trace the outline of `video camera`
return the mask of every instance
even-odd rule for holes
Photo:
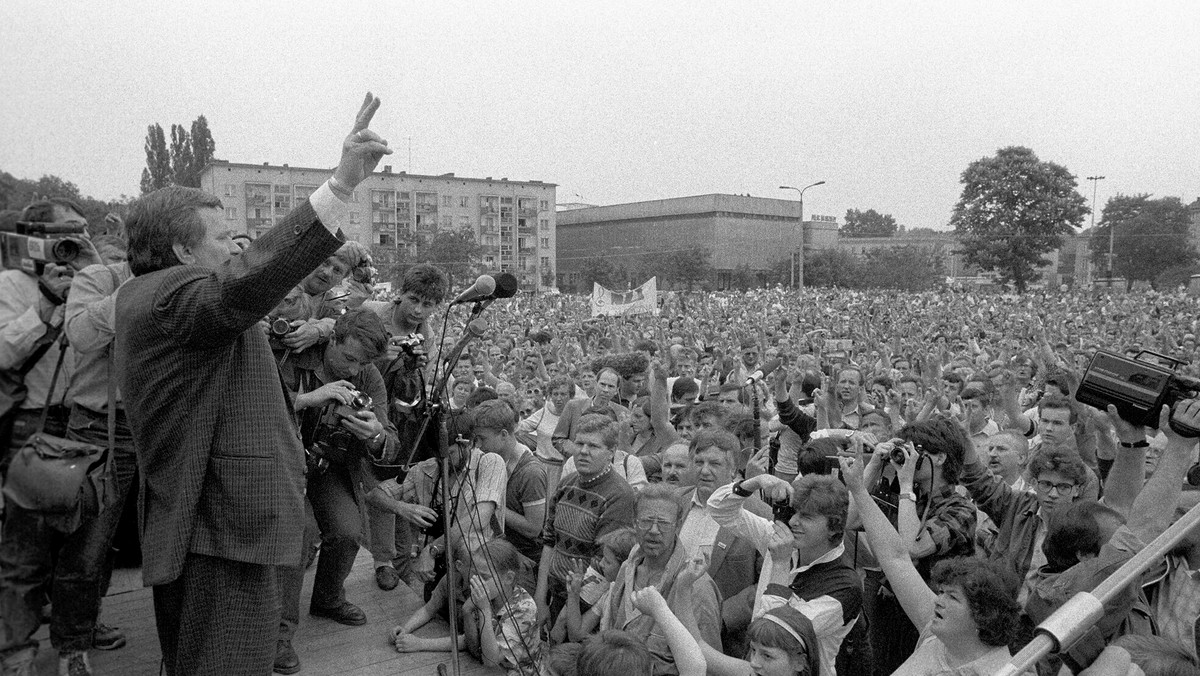
[[[1200,397],[1200,380],[1185,376],[1174,370],[1184,362],[1144,349],[1132,359],[1108,350],[1098,350],[1092,358],[1076,394],[1077,401],[1104,411],[1109,403],[1114,405],[1122,418],[1135,425],[1158,428],[1161,407],[1165,405],[1173,409],[1178,401]],[[1200,437],[1200,429],[1180,423],[1172,418],[1169,425],[1179,435],[1190,438]],[[1151,355],[1162,362],[1158,364],[1143,359],[1143,355]],[[1171,364],[1170,368],[1161,364]]]
[[[85,232],[86,224],[38,223],[19,221],[10,226],[0,226],[0,267],[8,269],[20,269],[32,274],[39,274],[41,267],[48,263],[67,264],[75,260],[81,252],[80,237]]]

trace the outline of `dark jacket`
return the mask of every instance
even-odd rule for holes
[[[310,204],[304,203],[228,263],[215,270],[194,266],[175,266],[131,279],[117,292],[115,352],[126,410],[139,456],[144,581],[148,585],[165,584],[179,578],[188,552],[261,565],[299,565],[304,517],[304,456],[293,412],[292,400],[282,383],[266,337],[257,324],[305,276],[343,243],[320,223]]]

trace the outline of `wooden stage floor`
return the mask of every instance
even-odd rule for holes
[[[293,645],[302,661],[301,676],[420,676],[436,674],[436,665],[449,661],[449,653],[397,653],[388,640],[390,629],[419,608],[423,599],[402,583],[393,591],[382,591],[375,585],[371,555],[361,548],[347,585],[347,599],[363,608],[369,623],[360,627],[348,627],[329,620],[311,617],[306,614],[315,567],[309,569],[301,599],[302,621]],[[124,648],[113,651],[91,651],[93,670],[99,676],[152,676],[159,673],[160,654],[155,627],[150,589],[142,587],[140,570],[115,570],[110,592],[103,602],[102,621],[125,630],[129,642]],[[37,675],[54,676],[57,672],[57,655],[49,643],[47,626],[43,626],[37,635],[41,642]],[[503,676],[503,670],[487,668],[463,652],[460,672],[465,676]],[[446,623],[437,619],[417,632],[421,636],[444,636],[449,632]]]

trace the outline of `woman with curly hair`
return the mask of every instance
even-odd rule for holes
[[[930,580],[933,588],[922,579],[911,558],[909,549],[870,495],[864,483],[862,463],[854,458],[839,458],[842,474],[858,509],[870,544],[903,609],[913,624],[921,630],[916,650],[893,674],[897,676],[916,676],[946,673],[994,673],[1008,662],[1011,655],[1006,645],[1015,637],[1019,625],[1018,586],[1016,578],[995,564],[978,559],[965,557],[942,560],[934,566]],[[906,462],[916,462],[915,453],[906,448]]]

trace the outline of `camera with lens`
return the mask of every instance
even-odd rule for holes
[[[373,402],[370,396],[361,392],[355,392],[350,404],[340,404],[334,408],[334,413],[341,417],[354,417],[357,412],[370,410],[373,404]]]
[[[1132,359],[1108,350],[1098,350],[1092,358],[1076,393],[1078,401],[1103,411],[1111,403],[1123,419],[1134,425],[1157,428],[1161,409],[1164,405],[1173,409],[1179,401],[1200,397],[1200,380],[1185,376],[1175,371],[1183,362],[1155,352],[1143,350]],[[1200,429],[1179,422],[1172,417],[1170,427],[1179,435],[1190,438],[1200,437]],[[1149,362],[1144,356],[1155,357],[1160,363]]]
[[[784,499],[770,503],[773,514],[773,520],[787,524],[795,514],[796,511],[790,500],[791,499]]]
[[[902,444],[894,444],[889,454],[889,460],[899,466],[904,465],[906,458]],[[918,445],[913,447],[918,454],[918,461],[924,454],[924,448]]]
[[[269,327],[271,336],[276,338],[285,336],[295,331],[300,324],[298,323],[293,324],[293,322],[283,317],[268,317],[267,320]]]
[[[85,224],[45,223],[35,223],[19,221],[0,230],[0,267],[8,269],[20,269],[33,274],[38,274],[41,266],[48,263],[69,264],[79,256],[82,248],[79,240],[85,231]]]
[[[401,349],[406,355],[415,356],[415,350],[424,344],[424,338],[422,334],[418,332],[414,332],[402,337],[396,337],[391,340],[392,345]]]
[[[341,425],[322,422],[317,425],[306,453],[308,464],[311,471],[324,471],[331,464],[350,464],[357,456],[357,438],[348,430]],[[335,415],[342,417],[353,417],[356,412],[370,409],[373,403],[371,397],[362,392],[355,392],[350,404],[338,404],[334,409]]]

